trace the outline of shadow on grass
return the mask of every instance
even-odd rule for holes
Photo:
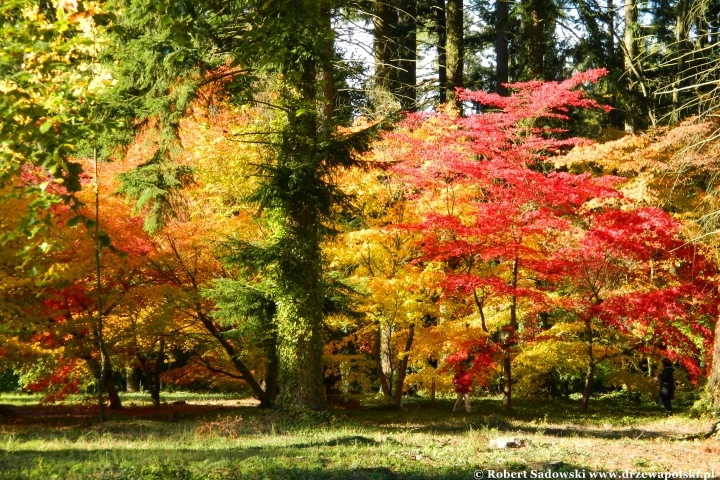
[[[560,437],[586,437],[608,439],[635,438],[673,438],[675,434],[641,427],[643,422],[656,420],[665,416],[658,406],[649,403],[637,404],[617,398],[593,399],[592,410],[587,413],[580,412],[576,401],[519,400],[511,411],[503,410],[499,399],[487,398],[472,399],[473,412],[452,412],[453,400],[441,399],[433,406],[426,401],[410,398],[403,410],[390,410],[380,407],[367,407],[355,410],[330,410],[338,427],[344,426],[383,433],[411,432],[441,434],[460,434],[471,430],[492,430],[512,432],[538,433]],[[283,421],[277,414],[251,407],[239,407],[188,405],[169,406],[157,409],[150,407],[128,407],[118,412],[110,412],[108,424],[97,424],[95,407],[63,405],[59,406],[12,407],[10,416],[0,415],[0,427],[23,441],[47,438],[48,433],[74,440],[88,436],[108,434],[127,440],[151,435],[157,438],[170,438],[178,433],[189,434],[204,422],[222,422],[235,416],[244,418],[245,426],[238,434],[266,433],[270,431],[288,433],[316,428],[312,425],[297,425]],[[334,440],[370,445],[375,440],[360,437],[343,440]]]
[[[122,480],[166,479],[185,480],[199,480],[259,478],[282,479],[315,479],[319,480],[342,479],[356,480],[365,479],[449,480],[478,478],[475,473],[481,470],[487,479],[488,469],[515,471],[531,470],[538,471],[582,471],[581,467],[566,465],[552,466],[548,464],[506,464],[491,466],[438,467],[430,463],[418,462],[400,465],[369,459],[365,465],[356,465],[345,467],[327,466],[328,458],[323,452],[315,457],[298,456],[297,445],[288,447],[234,448],[205,450],[195,449],[156,449],[136,450],[119,448],[107,449],[69,449],[48,451],[30,450],[14,452],[0,451],[0,469],[3,480],[24,480],[46,478],[76,479],[95,478]]]
[[[423,402],[411,403],[402,410],[388,410],[380,407],[340,412],[341,417],[352,423],[389,432],[396,431],[415,431],[421,433],[437,433],[456,434],[472,429],[484,429],[511,432],[537,433],[560,437],[583,437],[607,439],[638,438],[674,438],[676,433],[641,427],[643,422],[653,422],[668,416],[661,407],[652,403],[635,403],[616,398],[611,399],[601,398],[594,401],[589,412],[580,412],[578,403],[570,400],[520,400],[512,410],[503,410],[498,400],[483,398],[472,400],[473,412],[452,412],[453,401],[440,400],[433,406]]]

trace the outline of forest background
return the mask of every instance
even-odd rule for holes
[[[0,287],[0,353],[4,385],[43,393],[49,402],[77,392],[107,393],[111,408],[122,408],[118,389],[138,390],[140,380],[158,406],[162,387],[243,391],[285,412],[322,411],[331,400],[379,398],[400,408],[405,394],[449,392],[455,372],[469,371],[479,386],[501,394],[508,409],[516,396],[580,394],[586,411],[593,392],[622,388],[630,398],[654,392],[652,376],[664,356],[675,360],[681,388],[705,392],[700,404],[717,407],[720,390],[718,329],[715,77],[720,7],[709,1],[640,3],[552,2],[372,1],[100,2],[11,0],[2,3],[0,178],[3,194]]]

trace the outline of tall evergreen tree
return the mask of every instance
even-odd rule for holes
[[[266,145],[267,156],[258,167],[258,189],[248,200],[256,204],[269,233],[263,244],[234,243],[233,260],[239,268],[264,278],[264,293],[275,305],[273,322],[276,329],[280,392],[277,402],[286,410],[324,410],[322,322],[326,294],[321,246],[332,210],[341,199],[329,177],[336,165],[349,162],[357,145],[335,135],[332,103],[333,87],[333,32],[330,26],[331,1],[306,0],[239,0],[232,2],[148,2],[144,0],[127,0],[124,6],[128,16],[126,31],[136,41],[128,41],[126,36],[118,38],[117,48],[125,62],[117,98],[122,99],[140,98],[123,112],[126,116],[157,118],[157,126],[166,133],[167,141],[145,165],[125,176],[125,192],[159,213],[165,212],[153,206],[163,203],[172,208],[172,190],[182,186],[182,174],[190,174],[172,163],[174,141],[171,134],[200,86],[216,80],[231,102],[255,102],[275,111],[275,130],[257,137]],[[273,101],[257,98],[258,89],[265,89],[271,84]],[[231,69],[218,74],[217,66],[230,63]],[[153,28],[158,24],[165,26],[159,34]],[[116,99],[115,108],[122,109],[124,104]],[[138,46],[148,52],[137,56]]]

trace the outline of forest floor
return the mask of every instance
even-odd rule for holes
[[[374,407],[348,410],[331,408],[329,420],[296,424],[254,406],[253,402],[220,395],[170,394],[163,396],[167,403],[156,410],[139,394],[124,395],[125,409],[108,413],[108,421],[98,424],[96,407],[78,402],[47,406],[37,406],[38,397],[2,394],[0,400],[0,479],[157,479],[198,480],[247,478],[300,479],[445,479],[516,478],[720,478],[720,438],[692,439],[687,437],[707,431],[716,419],[691,417],[687,404],[670,416],[653,403],[634,404],[618,396],[593,399],[590,413],[579,413],[577,401],[517,400],[512,412],[502,411],[499,398],[474,398],[472,412],[452,413],[452,400],[440,400],[432,407],[426,399],[410,399],[402,412]],[[490,440],[510,436],[525,443],[521,448],[491,449]]]

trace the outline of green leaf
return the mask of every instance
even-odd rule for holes
[[[51,120],[48,120],[44,122],[39,128],[40,133],[45,133],[52,127],[53,123]]]

